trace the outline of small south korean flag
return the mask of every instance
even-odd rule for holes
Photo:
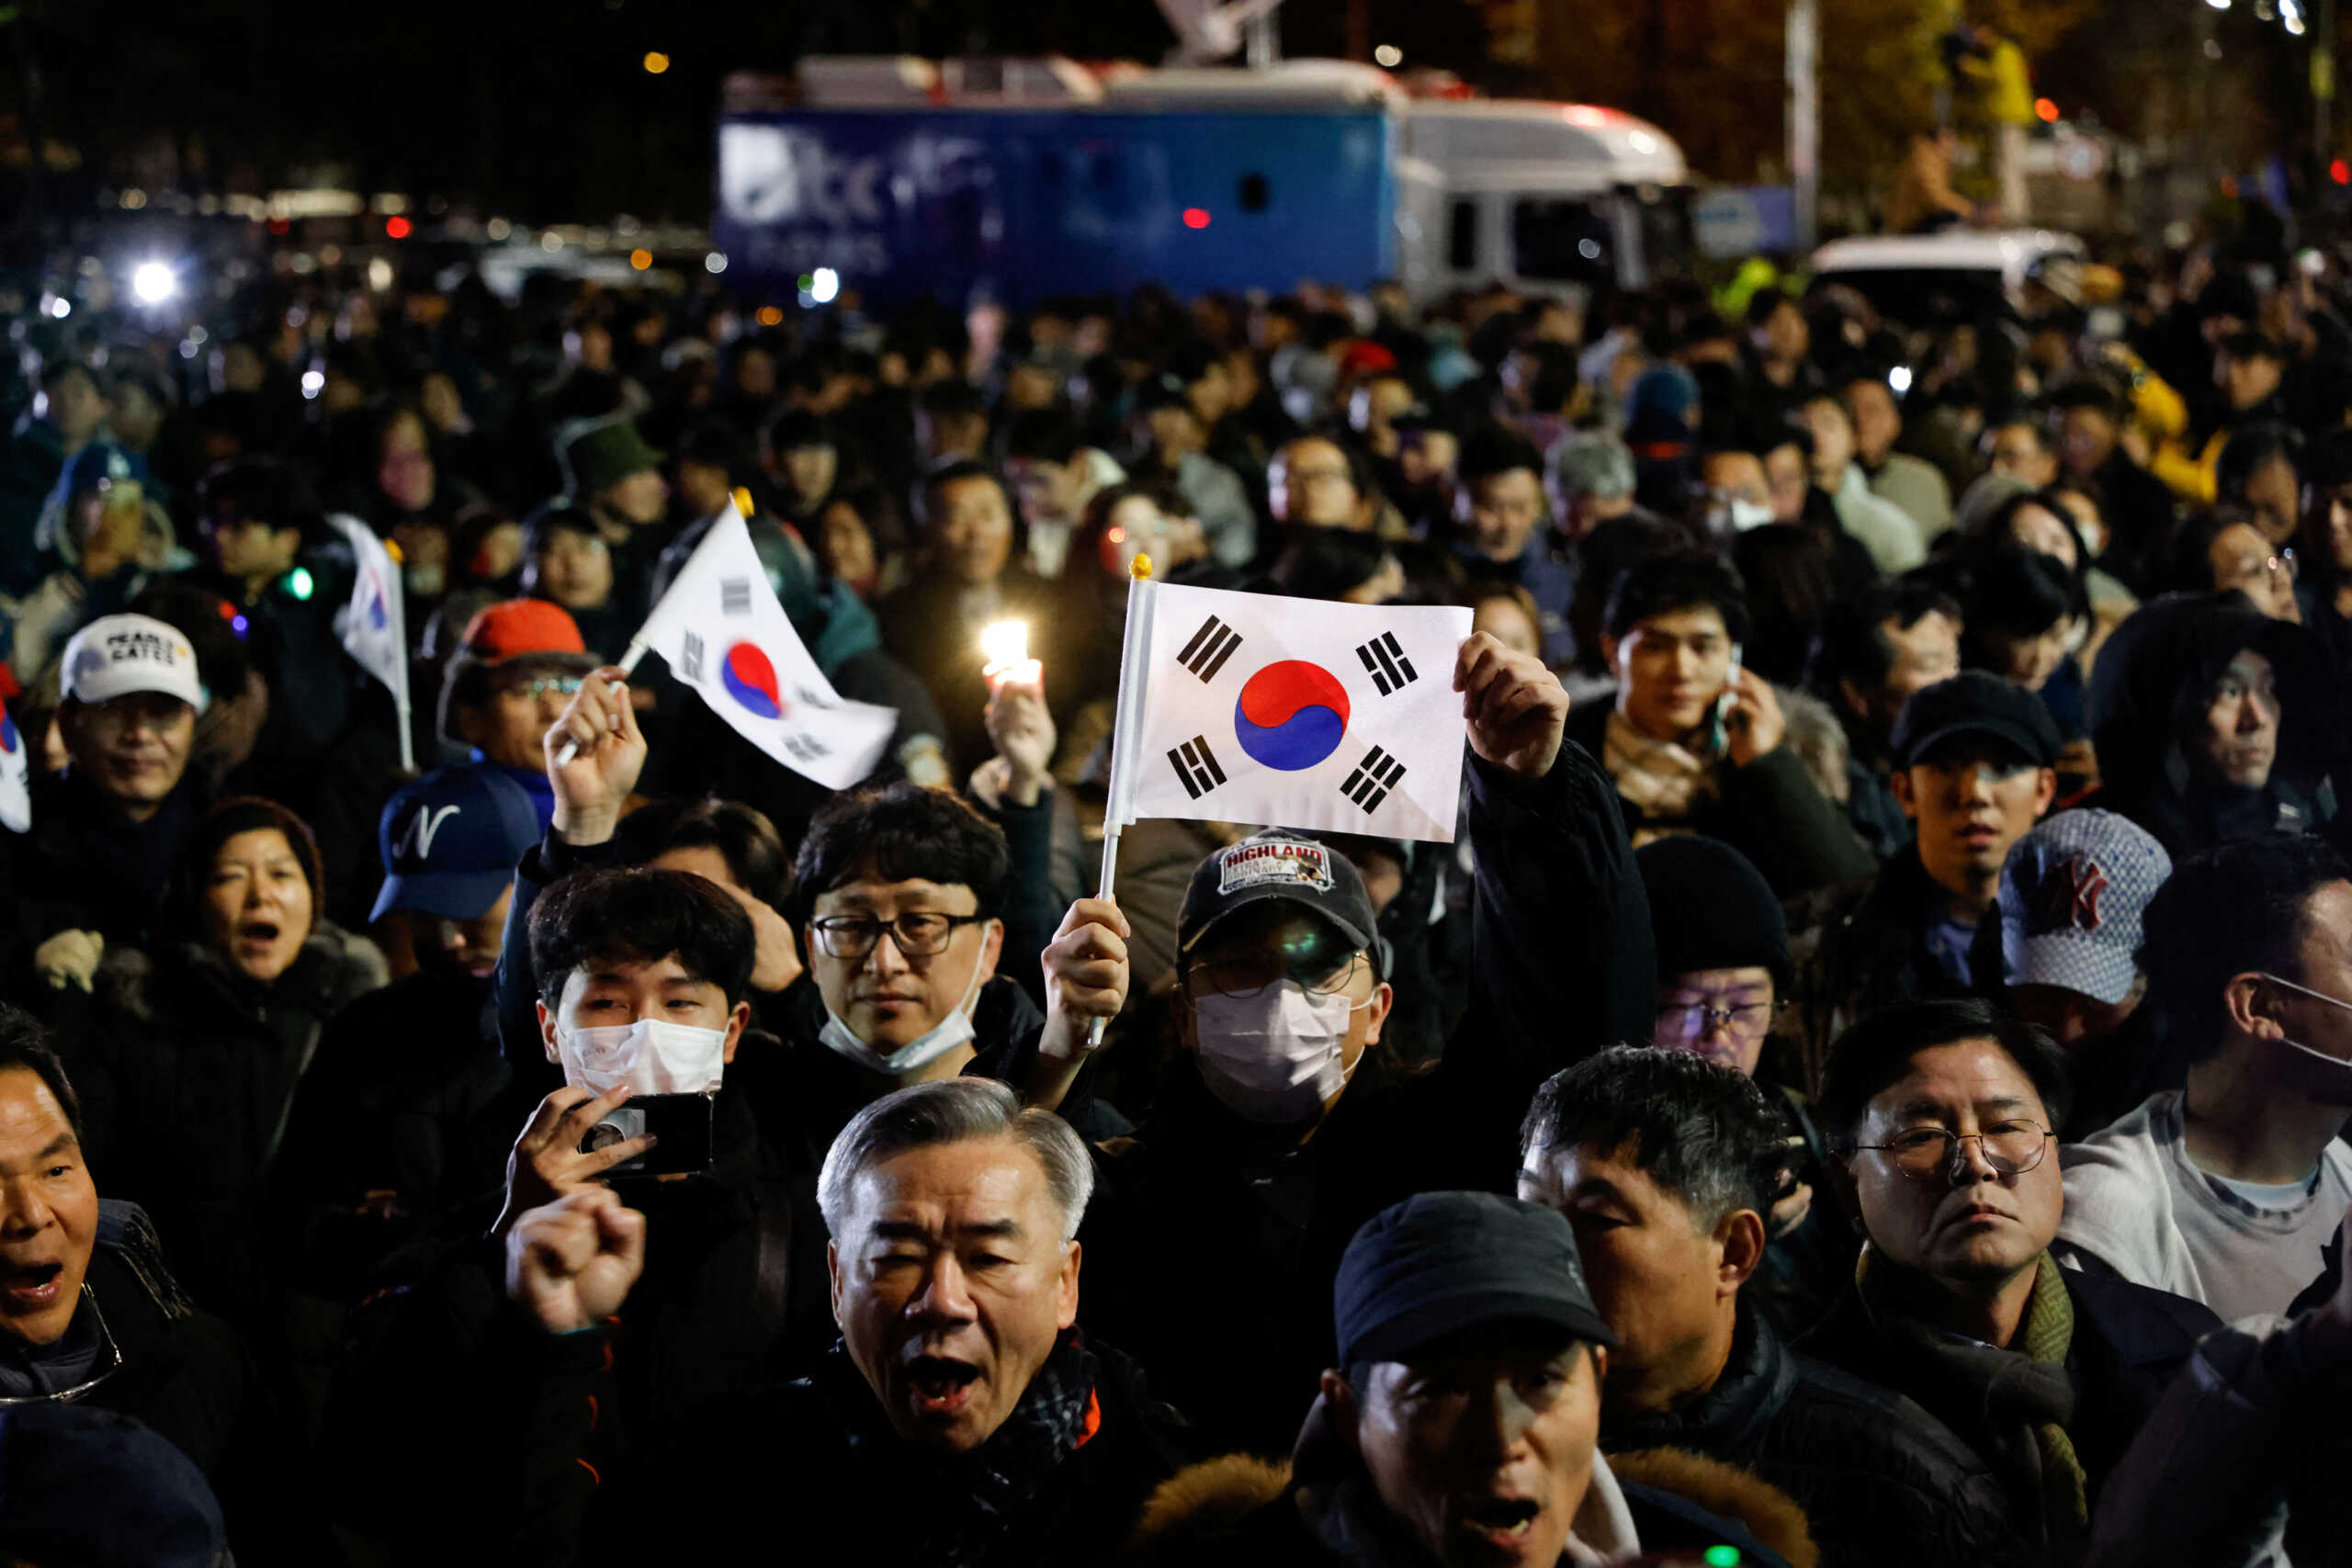
[[[1199,818],[1442,841],[1454,839],[1465,729],[1452,680],[1459,646],[1470,635],[1472,614],[1467,608],[1365,606],[1168,585],[1142,584],[1130,607],[1150,617],[1143,637],[1131,626],[1119,700],[1122,745],[1113,760],[1121,823],[1151,817]]]
[[[28,832],[31,824],[28,753],[26,738],[19,731],[4,704],[0,704],[0,826],[15,833]]]
[[[673,671],[738,732],[786,766],[831,789],[846,789],[870,774],[896,728],[898,710],[843,699],[835,692],[804,646],[776,598],[741,513],[731,503],[718,515],[638,634],[637,642],[662,655]]]

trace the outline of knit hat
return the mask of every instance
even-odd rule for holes
[[[2172,870],[2172,860],[2160,842],[2127,818],[2103,810],[2074,810],[2058,814],[2035,827],[2012,847],[2002,872],[1998,891],[2005,985],[2054,985],[2110,1005],[2122,1002],[2132,992],[2145,908]]]
[[[1672,835],[1647,844],[1634,854],[1650,907],[1657,973],[1662,981],[1694,972],[1757,966],[1770,972],[1778,994],[1785,997],[1793,987],[1793,969],[1783,908],[1756,867],[1736,850],[1717,840],[1693,835]]]

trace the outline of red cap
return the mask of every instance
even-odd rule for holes
[[[1383,344],[1367,339],[1357,339],[1349,343],[1342,352],[1340,361],[1340,371],[1345,377],[1361,377],[1394,371],[1398,366],[1394,354]]]
[[[574,620],[560,605],[538,599],[515,599],[492,604],[476,613],[466,627],[458,655],[492,667],[524,656],[571,655],[594,662]]]

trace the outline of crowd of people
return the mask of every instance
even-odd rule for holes
[[[0,758],[30,778],[0,874],[0,1560],[93,1565],[858,1560],[903,1564],[2215,1564],[2332,1561],[2335,1389],[2351,1370],[2352,889],[2336,797],[2352,655],[2352,279],[2209,243],[1902,321],[1849,288],[1664,287],[1589,299],[1302,288],[1290,296],[754,312],[711,278],[684,293],[276,272],[175,324],[95,309],[17,320],[19,420],[0,456]],[[1462,833],[1446,845],[1186,819],[1128,827],[1111,897],[1095,886],[1130,565],[1167,581],[1326,603],[1464,604]],[[661,663],[618,664],[651,605],[731,503],[796,633],[837,693],[897,715],[874,775],[832,792],[745,741]],[[386,541],[403,583],[409,704],[355,660],[355,528]],[[1035,670],[984,671],[983,627],[1023,621]]]

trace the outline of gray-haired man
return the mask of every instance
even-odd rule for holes
[[[834,1312],[843,1338],[812,1377],[712,1409],[697,1440],[639,1466],[626,1480],[598,1460],[597,1382],[606,1375],[608,1325],[641,1273],[650,1224],[605,1189],[581,1192],[520,1216],[507,1237],[507,1293],[548,1337],[537,1364],[523,1511],[534,1560],[569,1562],[579,1540],[702,1557],[773,1555],[781,1538],[812,1560],[852,1552],[867,1563],[1054,1564],[1101,1561],[1117,1551],[1149,1491],[1193,1455],[1182,1418],[1147,1395],[1133,1362],[1076,1333],[1080,1249],[1074,1237],[1093,1186],[1088,1154],[1078,1135],[1053,1112],[1022,1109],[1012,1090],[990,1079],[954,1078],[901,1089],[861,1110],[832,1144],[820,1178]]]

